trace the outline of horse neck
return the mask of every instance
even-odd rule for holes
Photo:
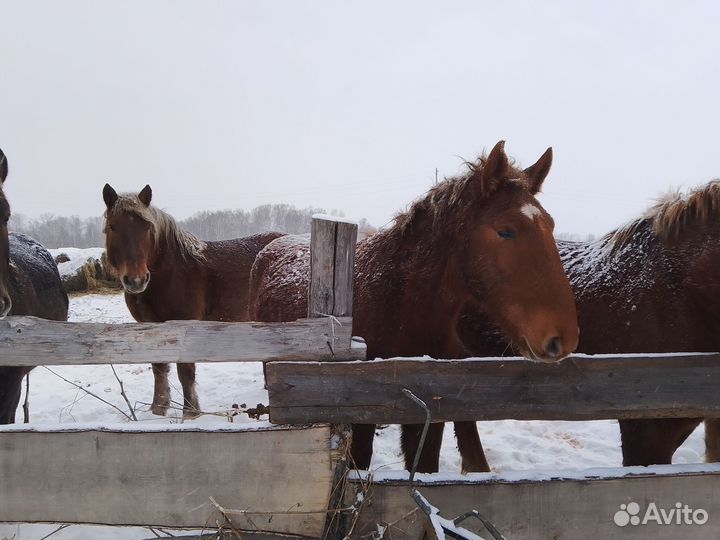
[[[682,289],[683,294],[691,304],[704,326],[712,325],[714,335],[720,331],[720,227],[711,226],[705,228],[702,234],[688,234],[680,237],[672,243],[670,248],[672,255],[678,262],[679,272],[678,281]]]
[[[562,258],[575,295],[581,332],[578,352],[591,353],[656,352],[703,350],[708,342],[706,316],[695,307],[695,292],[691,291],[688,260],[688,246],[667,244],[646,228],[618,246],[605,239],[589,243],[559,243]]]
[[[150,272],[163,275],[168,274],[179,275],[189,271],[189,266],[191,263],[182,253],[182,249],[174,235],[159,235],[158,239],[155,244],[155,248],[150,261]]]
[[[462,301],[447,284],[452,277],[453,270],[446,257],[440,257],[426,244],[379,233],[359,246],[356,261],[356,273],[355,328],[367,341],[370,355],[386,356],[395,355],[443,355],[456,358],[456,354],[448,350],[447,342],[452,341],[451,323],[462,306]],[[443,292],[438,294],[438,287],[443,287]]]

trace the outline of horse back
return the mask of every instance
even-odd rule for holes
[[[249,283],[252,266],[259,252],[267,245],[284,234],[277,232],[269,232],[236,239],[212,242],[207,242],[204,252],[207,265],[207,294],[206,301],[207,309],[204,319],[209,320],[233,320],[238,321],[247,320],[248,316]],[[232,290],[232,294],[227,293]]]
[[[250,320],[269,322],[285,322],[307,317],[308,303],[308,292],[310,273],[310,235],[288,235],[273,240],[259,252],[252,267],[250,281]]]
[[[11,270],[11,276],[9,286],[9,292],[13,304],[9,315],[29,315],[47,319],[65,321],[68,315],[68,297],[62,285],[57,266],[49,252],[40,244],[33,239],[25,235],[17,233],[9,233],[9,239]]]

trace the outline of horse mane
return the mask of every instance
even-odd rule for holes
[[[462,175],[446,178],[441,182],[434,186],[422,197],[415,200],[406,211],[396,214],[394,218],[394,225],[388,230],[403,236],[428,224],[434,228],[439,225],[444,228],[452,227],[451,232],[456,232],[465,225],[465,221],[470,214],[469,210],[477,205],[478,199],[477,195],[465,196],[472,183],[477,181],[480,186],[482,172],[488,158],[484,153],[474,162],[464,161],[467,171]],[[500,184],[494,185],[492,191],[485,185],[480,199],[487,197],[491,192],[506,186],[527,188],[524,173],[511,162],[507,177],[498,180]]]
[[[107,233],[107,221],[110,213],[129,213],[137,216],[151,225],[156,243],[163,242],[168,246],[175,247],[183,260],[192,260],[203,263],[206,259],[204,251],[207,244],[191,233],[182,229],[171,215],[153,206],[146,206],[141,202],[136,194],[125,193],[119,195],[117,200],[113,206],[112,210],[106,210],[104,217],[105,219],[103,230]]]
[[[683,194],[678,190],[674,190],[659,198],[641,217],[610,233],[606,236],[606,240],[616,249],[624,247],[643,227],[649,227],[652,233],[660,239],[665,240],[678,236],[686,227],[704,225],[720,218],[720,179],[717,179]]]

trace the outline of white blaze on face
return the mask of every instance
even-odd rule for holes
[[[525,204],[520,210],[522,214],[532,221],[533,221],[535,217],[541,215],[541,210],[537,207],[531,204]]]

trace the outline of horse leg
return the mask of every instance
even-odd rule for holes
[[[438,472],[439,468],[439,459],[444,427],[444,423],[433,423],[429,427],[423,448],[420,457],[417,468],[417,472],[430,473]],[[411,471],[416,453],[420,443],[420,439],[424,425],[422,424],[401,425],[401,446],[404,456],[406,470]]]
[[[352,436],[350,452],[352,462],[354,467],[358,469],[369,469],[373,452],[373,445],[376,428],[375,424],[352,424]]]
[[[195,378],[196,380],[196,369],[195,364],[185,363],[177,365],[178,376],[183,390],[183,418],[190,419],[197,418],[200,414],[200,409],[198,397],[196,391]]]
[[[706,454],[705,458],[706,462],[716,462],[720,461],[720,419],[716,418],[705,420],[705,432]]]
[[[22,381],[26,368],[4,367],[0,369],[0,424],[10,424],[15,422],[15,416],[21,395]]]
[[[169,365],[165,364],[152,364],[152,369],[154,377],[154,390],[153,399],[151,407],[151,412],[156,415],[163,416],[167,415],[167,410],[170,404],[170,388],[168,380]]]
[[[700,419],[675,418],[665,419],[619,420],[621,432],[623,461],[624,466],[664,464],[671,464],[673,455],[677,449],[700,423]]]
[[[458,449],[462,459],[462,473],[475,472],[490,472],[490,468],[486,459],[482,445],[479,436],[476,422],[470,421],[455,421],[454,426],[455,434],[457,439]]]

